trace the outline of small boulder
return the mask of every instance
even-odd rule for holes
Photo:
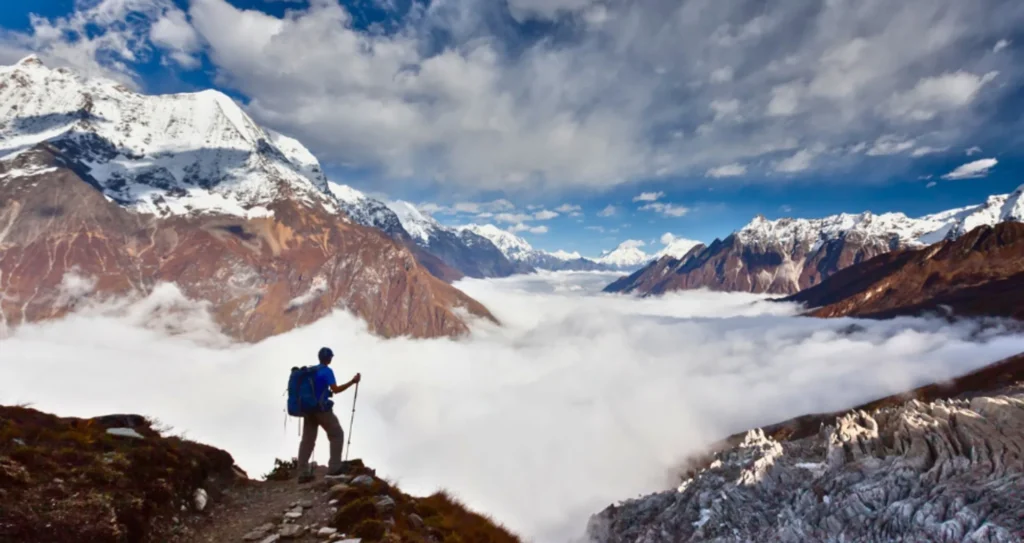
[[[205,489],[199,488],[194,492],[193,499],[193,505],[196,511],[202,512],[206,507],[208,503],[209,499],[208,494]]]
[[[285,513],[284,517],[288,519],[297,519],[303,517],[303,509],[300,507],[298,507]]]
[[[329,527],[322,527],[317,531],[317,535],[323,537],[329,537],[334,535],[337,533],[337,529]]]
[[[374,484],[374,479],[367,475],[360,475],[351,481],[351,484],[358,486],[369,487]]]
[[[121,437],[125,437],[137,439],[145,439],[143,435],[140,434],[135,430],[131,428],[110,428],[106,430],[107,434]]]
[[[256,541],[266,537],[270,532],[274,530],[275,525],[271,523],[266,523],[251,531],[243,537],[243,541]]]
[[[392,513],[396,506],[396,502],[389,496],[379,496],[373,499],[373,503],[377,510],[382,515],[388,515]]]
[[[281,540],[281,536],[278,534],[273,534],[260,541],[259,543],[276,543]]]
[[[313,508],[314,504],[313,500],[305,499],[307,500],[302,500],[298,502],[298,507],[300,507],[304,509],[308,509]]]
[[[425,527],[425,523],[421,516],[417,514],[413,513],[408,515],[408,521],[410,526],[417,530],[421,530]]]
[[[301,537],[305,530],[305,526],[295,524],[283,526],[280,530],[278,534],[282,537],[280,538],[289,539]]]

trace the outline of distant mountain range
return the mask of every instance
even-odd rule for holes
[[[358,224],[379,220],[381,229],[397,231],[381,208],[367,209],[368,216],[351,219],[332,192],[316,158],[296,141],[257,126],[229,97],[215,91],[157,96],[141,95],[111,81],[83,78],[66,69],[49,69],[33,56],[11,66],[0,67],[0,293],[0,328],[60,316],[91,300],[144,297],[162,283],[173,283],[189,298],[205,302],[221,330],[241,340],[254,341],[315,321],[342,306],[365,320],[372,331],[385,336],[406,335],[421,337],[462,334],[469,329],[464,314],[493,318],[481,304],[432,275],[418,255],[379,230]]]
[[[983,203],[911,219],[902,213],[871,214],[841,214],[818,219],[780,219],[771,221],[759,216],[743,228],[724,239],[717,239],[708,246],[696,246],[683,256],[665,255],[629,276],[620,279],[605,288],[606,292],[621,292],[648,295],[683,289],[706,288],[717,290],[780,294],[792,294],[818,284],[839,270],[897,249],[918,248],[947,239],[955,239],[981,225],[992,225],[1008,221],[1024,221],[1024,185],[1011,194],[992,196]]]
[[[991,226],[983,223],[961,235],[955,235],[926,247],[889,253],[837,272],[821,283],[782,300],[802,303],[810,308],[809,315],[821,317],[837,317],[848,316],[880,318],[929,312],[945,316],[998,316],[1024,319],[1024,222],[1001,222]]]

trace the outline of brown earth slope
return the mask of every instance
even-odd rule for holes
[[[65,160],[58,148],[43,144],[0,166],[0,328],[62,316],[87,300],[144,296],[162,282],[175,283],[188,298],[209,302],[209,310],[224,332],[239,340],[256,341],[313,322],[340,307],[364,319],[372,332],[388,337],[403,335],[426,337],[461,335],[468,330],[464,314],[494,319],[482,304],[433,276],[408,249],[378,230],[341,221],[338,215],[300,198],[282,198],[271,205],[272,217],[250,219],[206,214],[160,218],[131,212],[105,196],[71,160]]]
[[[922,249],[901,251],[885,254],[838,272],[820,284],[783,300],[802,303],[811,308],[810,315],[822,317],[853,316],[883,318],[901,315],[935,312],[964,316],[998,316],[1024,319],[1024,223],[1008,222],[993,226],[980,226],[954,241],[943,241]]]
[[[347,463],[347,477],[297,485],[293,462],[279,464],[264,481],[253,480],[235,466],[230,453],[209,446],[161,434],[148,419],[137,415],[113,415],[89,419],[61,418],[29,408],[0,406],[0,543],[186,543],[244,541],[276,541],[283,537],[290,541],[311,543],[359,538],[368,543],[380,541],[421,543],[460,542],[516,543],[520,539],[490,519],[472,511],[443,491],[424,497],[410,497],[356,460]]]

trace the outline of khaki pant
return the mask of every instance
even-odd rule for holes
[[[298,469],[300,474],[308,473],[309,469],[309,460],[312,455],[316,442],[319,427],[323,427],[328,437],[330,444],[330,457],[328,465],[328,471],[337,470],[341,465],[341,456],[344,439],[344,433],[338,419],[332,411],[312,413],[304,417],[302,433],[298,456]]]

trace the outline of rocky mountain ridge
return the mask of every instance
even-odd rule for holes
[[[643,269],[606,287],[606,291],[649,295],[684,289],[705,288],[716,290],[779,294],[792,294],[817,284],[842,269],[896,249],[921,247],[946,239],[954,239],[979,225],[1024,221],[1024,185],[1011,194],[992,196],[985,203],[914,218],[898,213],[875,214],[871,213],[833,215],[820,219],[785,219],[767,220],[762,215],[724,239],[717,239],[699,251],[691,251],[682,259],[668,254],[649,264]]]
[[[1016,541],[1024,527],[1018,509],[1024,463],[1017,460],[1023,434],[1014,429],[1024,426],[1024,355],[1019,355],[946,383],[931,385],[876,401],[842,413],[811,415],[731,437],[720,444],[704,461],[698,460],[676,489],[614,504],[592,518],[587,531],[592,542],[671,542],[685,540],[743,541],[818,541],[850,539],[861,541]]]
[[[910,314],[933,313],[948,316],[994,316],[1024,319],[1024,222],[1002,222],[992,226],[983,224],[958,237],[947,239],[923,248],[898,251],[882,255],[863,263],[841,270],[821,283],[782,300],[805,304],[810,308],[809,315],[821,317],[851,316],[873,318]]]
[[[578,254],[559,251],[552,253],[536,249],[524,239],[508,231],[491,224],[479,225],[475,223],[458,227],[459,232],[470,232],[490,240],[509,260],[527,267],[552,271],[602,271],[607,270],[608,266],[583,257]]]
[[[0,70],[0,284],[0,327],[62,316],[88,302],[145,297],[162,283],[174,283],[188,299],[208,304],[208,311],[224,332],[239,340],[256,341],[315,321],[341,308],[363,318],[371,331],[385,336],[406,335],[421,337],[464,334],[469,330],[465,315],[493,319],[484,306],[433,276],[412,251],[377,230],[356,224],[341,211],[314,157],[297,142],[260,128],[223,94],[208,91],[189,95],[143,96],[108,81],[84,79],[65,69],[51,70],[32,57]]]

